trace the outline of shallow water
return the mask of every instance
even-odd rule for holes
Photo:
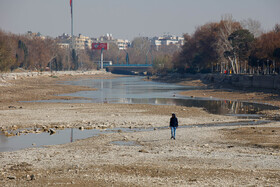
[[[58,100],[36,101],[34,102],[54,102],[77,103],[118,103],[141,104],[170,105],[175,105],[191,107],[201,107],[213,114],[228,115],[233,115],[245,118],[259,118],[258,111],[267,110],[279,109],[273,106],[262,104],[244,102],[240,102],[210,98],[199,98],[187,97],[179,95],[179,92],[192,89],[199,89],[198,87],[182,86],[171,84],[140,80],[143,77],[120,77],[122,78],[110,79],[90,79],[84,80],[63,82],[63,84],[86,86],[99,89],[96,91],[85,91],[68,94],[63,95],[66,96],[84,97],[86,99],[74,100]],[[0,152],[9,151],[13,151],[26,148],[37,147],[41,147],[47,145],[65,144],[79,139],[83,139],[105,133],[116,133],[120,131],[126,132],[145,131],[151,131],[155,128],[141,129],[115,128],[116,129],[102,130],[87,130],[81,131],[77,129],[73,129],[57,130],[57,133],[50,135],[48,133],[32,134],[28,134],[19,136],[7,137],[2,133],[0,131]],[[267,123],[267,121],[253,121],[249,122],[228,123],[220,124],[208,124],[185,126],[181,126],[181,128],[217,126],[226,126],[255,125]],[[120,146],[126,143],[117,142]],[[163,129],[168,127],[161,127],[157,129]]]
[[[56,129],[56,133],[51,135],[49,133],[45,132],[34,134],[33,133],[23,134],[19,136],[15,136],[7,137],[1,132],[0,133],[0,152],[20,150],[21,149],[35,147],[41,147],[47,145],[52,145],[63,144],[73,142],[80,139],[84,139],[102,134],[111,133],[115,133],[119,131],[125,132],[129,132],[140,131],[140,129],[119,128],[104,130],[93,129],[87,130],[82,130],[71,128],[73,129],[67,128],[69,129],[57,130]],[[147,130],[145,129],[141,129],[141,131]]]
[[[83,97],[86,99],[72,100],[59,100],[37,101],[38,102],[53,102],[76,103],[114,103],[137,104],[173,105],[192,107],[199,107],[203,108],[209,112],[214,114],[227,115],[234,115],[246,118],[252,118],[259,117],[255,114],[263,110],[275,110],[280,108],[269,105],[254,103],[215,99],[216,98],[202,98],[182,96],[178,93],[187,90],[199,89],[199,87],[183,86],[168,83],[164,83],[149,81],[143,81],[141,77],[122,77],[114,79],[91,79],[75,81],[70,81],[64,82],[64,84],[84,86],[90,87],[99,89],[96,91],[84,91],[61,95],[66,96]]]
[[[74,141],[78,139],[91,137],[99,134],[98,130],[85,131],[81,131],[77,129],[72,129],[73,133],[75,136],[71,138],[71,129],[65,129],[63,130],[57,130],[55,134],[51,135],[50,134],[45,132],[36,134],[31,133],[27,134],[23,134],[19,136],[6,137],[3,133],[0,133],[0,152],[9,151],[13,151],[26,148],[35,147],[40,147],[46,145],[52,145],[68,143],[72,141]]]
[[[99,130],[95,129],[87,130],[72,129],[56,130],[56,133],[51,135],[45,132],[38,134],[33,134],[31,133],[19,136],[6,137],[1,131],[0,133],[0,152],[14,151],[27,148],[38,147],[43,147],[48,145],[52,145],[63,144],[73,142],[80,139],[84,139],[102,134],[111,133],[117,133],[122,132],[126,133],[131,132],[139,132],[159,130],[169,128],[166,126],[162,127],[158,127],[155,129],[154,127],[150,128],[118,128],[103,130]],[[194,128],[211,127],[234,126],[260,125],[265,124],[271,122],[264,120],[252,120],[254,121],[234,122],[228,123],[206,124],[190,125],[184,126],[180,126],[180,128]],[[116,142],[111,142],[112,144],[126,146],[137,146],[136,142],[124,141],[114,141]]]

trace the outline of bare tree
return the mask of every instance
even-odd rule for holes
[[[144,64],[146,61],[146,55],[149,50],[151,50],[150,47],[151,44],[147,37],[136,37],[132,42],[132,47],[127,50],[129,55],[130,61],[133,64]]]
[[[262,35],[263,33],[263,29],[261,27],[261,23],[259,21],[251,19],[252,18],[248,18],[248,19],[241,21],[241,26],[245,29],[249,30],[254,36],[256,38]]]
[[[12,65],[15,61],[15,57],[14,59],[12,52],[12,49],[9,43],[9,39],[11,39],[7,37],[5,33],[0,30],[0,71],[7,71]]]
[[[233,55],[234,56],[228,55],[224,56],[224,54],[228,51],[232,51],[233,49],[233,47],[228,39],[228,38],[230,35],[230,34],[239,29],[241,29],[241,27],[240,23],[233,20],[232,15],[228,14],[223,16],[222,15],[222,19],[219,24],[220,24],[220,30],[219,28],[218,38],[216,46],[217,53],[219,54],[220,58],[220,60],[228,60],[230,63],[234,74],[239,73],[239,65],[238,61],[237,56]]]
[[[274,32],[276,33],[280,32],[280,24],[276,24],[274,28]]]

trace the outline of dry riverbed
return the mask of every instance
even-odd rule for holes
[[[126,133],[121,131],[111,134],[105,134],[67,144],[25,149],[17,151],[0,153],[0,186],[61,186],[65,185],[74,186],[207,186],[280,186],[280,157],[279,144],[280,122],[274,122],[266,125],[242,127],[224,127],[178,128],[176,141],[170,139],[170,131],[166,129],[160,130],[157,128],[167,126],[172,111],[177,114],[180,125],[209,124],[240,121],[234,117],[209,114],[201,108],[194,108],[175,106],[138,105],[114,104],[107,103],[99,104],[27,103],[18,102],[23,100],[27,101],[45,99],[72,99],[74,98],[56,96],[57,94],[73,92],[84,90],[91,90],[90,88],[64,85],[60,85],[56,82],[84,78],[114,78],[115,75],[103,72],[89,74],[85,73],[66,75],[26,77],[14,79],[5,79],[0,86],[0,127],[7,130],[31,127],[31,129],[80,127],[87,128],[108,129],[116,127],[143,128],[155,128],[151,131]],[[210,93],[202,89],[200,95]],[[113,144],[117,141],[122,144]],[[262,100],[268,98],[263,96]]]

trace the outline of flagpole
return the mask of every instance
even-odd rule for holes
[[[71,2],[71,32],[72,44],[71,48],[72,47],[73,50],[74,48],[74,40],[73,25],[73,6],[74,2],[73,4],[74,0],[69,1]]]

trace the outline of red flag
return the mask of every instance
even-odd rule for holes
[[[70,0],[71,13],[72,15],[72,0]]]

